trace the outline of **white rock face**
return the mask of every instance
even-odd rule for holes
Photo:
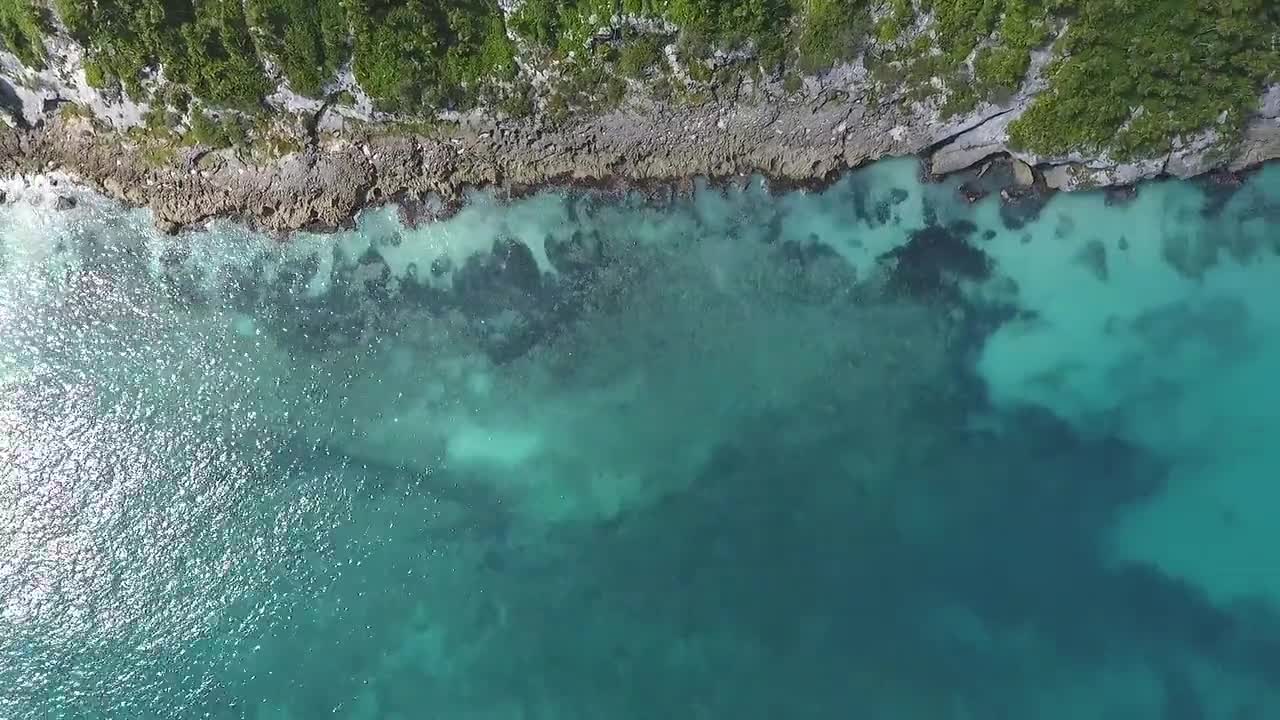
[[[974,165],[991,156],[1007,152],[1007,126],[1019,113],[1011,112],[996,117],[969,130],[962,133],[949,143],[935,151],[932,157],[932,172],[940,175],[959,171]]]
[[[35,125],[49,111],[64,103],[75,103],[87,109],[101,120],[118,129],[141,125],[149,105],[131,101],[121,93],[104,92],[89,86],[85,78],[83,49],[75,42],[65,37],[51,36],[45,40],[46,67],[38,71],[26,67],[11,53],[0,51],[0,99],[9,91],[17,101],[14,109],[26,124]]]
[[[323,105],[323,100],[302,96],[292,91],[286,83],[278,87],[275,92],[266,97],[266,101],[270,106],[287,113],[316,113]]]
[[[1020,160],[1014,159],[1012,163],[1015,183],[1021,187],[1029,187],[1033,185],[1035,181],[1035,175],[1033,169],[1026,163]]]
[[[1051,165],[1042,171],[1046,184],[1050,188],[1067,191],[1090,188],[1133,184],[1141,180],[1156,177],[1162,174],[1165,163],[1163,157],[1129,163],[1113,163],[1105,159],[1083,163],[1069,162]]]
[[[1211,128],[1187,140],[1175,139],[1173,148],[1168,157],[1163,171],[1167,174],[1182,178],[1190,177],[1202,174],[1220,164],[1218,154],[1213,150],[1221,139],[1220,133]]]
[[[1269,88],[1230,157],[1219,133],[1211,129],[1178,142],[1167,156],[1123,164],[1104,154],[1073,153],[1051,157],[1011,149],[1008,128],[1047,86],[1045,71],[1052,54],[1048,49],[1033,52],[1027,78],[1012,96],[1000,104],[982,102],[968,112],[944,118],[945,91],[920,102],[910,102],[904,88],[882,95],[861,57],[804,80],[798,93],[786,93],[781,77],[745,81],[717,97],[708,132],[733,130],[735,113],[770,113],[768,138],[780,136],[802,141],[817,135],[827,138],[841,160],[837,167],[818,160],[812,170],[821,175],[886,155],[929,153],[933,174],[945,174],[971,167],[994,155],[1008,155],[1040,170],[1050,187],[1065,189],[1129,183],[1164,174],[1188,177],[1225,165],[1236,170],[1280,155],[1280,83]],[[0,110],[0,119],[12,126],[36,125],[62,105],[74,103],[117,130],[141,125],[149,105],[131,101],[118,92],[90,88],[85,78],[83,49],[68,37],[56,35],[46,39],[47,66],[38,71],[23,67],[14,55],[0,50]],[[292,91],[268,57],[263,59],[267,76],[277,80],[277,88],[266,97],[266,104],[287,116],[316,116],[318,130],[338,134],[355,124],[392,123],[405,118],[378,111],[355,79],[350,60],[325,88],[325,99],[306,98]],[[555,62],[546,62],[516,39],[521,77],[536,89],[535,102],[546,103],[546,89],[559,73]],[[595,20],[601,28],[625,26],[664,37],[677,30],[670,22],[647,17],[621,15]],[[709,64],[752,63],[756,49],[748,46],[715,53]],[[440,111],[437,118],[471,127],[492,126],[493,116]],[[673,111],[670,105],[636,94],[625,107],[631,112],[641,107],[661,118]],[[671,43],[662,49],[677,81],[690,81]],[[924,14],[896,45],[929,31],[930,16]],[[517,12],[523,0],[500,0],[500,7],[508,17]],[[164,86],[163,67],[143,83],[156,88]],[[809,107],[812,117],[781,110]],[[351,96],[340,103],[334,101],[340,92]],[[783,114],[787,122],[773,124]]]
[[[1264,95],[1261,102],[1258,114],[1260,118],[1266,118],[1275,119],[1280,118],[1280,83],[1276,83],[1271,86]]]
[[[1240,143],[1240,148],[1236,156],[1229,165],[1230,169],[1236,170],[1251,166],[1268,159],[1280,157],[1280,82],[1269,88],[1262,100],[1259,114],[1246,129]]]
[[[1008,126],[1028,107],[1033,96],[1025,90],[1018,97],[1012,110],[961,133],[933,153],[930,159],[932,172],[939,175],[955,172],[972,166],[991,156],[1004,154],[1041,168],[1048,186],[1055,189],[1070,190],[1092,187],[1128,184],[1166,174],[1182,178],[1197,176],[1222,165],[1237,170],[1280,156],[1280,84],[1270,86],[1261,99],[1259,112],[1250,120],[1233,155],[1225,157],[1221,134],[1212,127],[1190,138],[1175,139],[1173,150],[1166,156],[1120,163],[1104,154],[1089,156],[1076,152],[1061,156],[1042,156],[1012,149],[1009,144]]]

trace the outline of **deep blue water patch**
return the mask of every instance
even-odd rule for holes
[[[16,718],[909,718],[1239,720],[1280,713],[1280,568],[1275,561],[1275,400],[1270,379],[1280,355],[1280,266],[1275,259],[1280,176],[1270,167],[1235,188],[1161,182],[1124,197],[1103,193],[1001,200],[999,174],[922,186],[911,163],[881,163],[817,192],[770,193],[761,181],[698,191],[655,208],[638,197],[546,192],[507,204],[480,194],[451,221],[405,228],[391,210],[366,212],[353,231],[273,241],[227,224],[172,239],[152,233],[145,218],[88,195],[62,213],[41,181],[9,183],[0,217],[0,689],[0,716]]]

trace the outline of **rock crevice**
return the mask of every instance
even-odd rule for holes
[[[1127,184],[1164,174],[1186,177],[1221,168],[1237,170],[1280,156],[1280,85],[1270,89],[1237,144],[1225,148],[1212,131],[1181,144],[1165,157],[1121,163],[1105,157],[1040,157],[1009,147],[1008,127],[1029,105],[1039,85],[1033,81],[1002,105],[982,103],[967,113],[945,118],[937,102],[914,102],[904,97],[869,99],[864,71],[852,66],[831,71],[822,80],[788,96],[779,81],[762,81],[748,99],[712,101],[693,106],[632,97],[612,111],[562,127],[550,127],[537,118],[514,121],[470,117],[443,130],[397,134],[377,124],[321,130],[323,116],[296,127],[295,149],[277,157],[175,145],[158,157],[154,147],[92,116],[52,111],[25,119],[18,127],[0,131],[0,174],[33,174],[58,169],[125,203],[152,209],[157,225],[168,231],[220,217],[234,217],[271,232],[347,226],[362,207],[390,202],[446,209],[459,205],[467,188],[501,186],[518,192],[549,184],[588,184],[616,188],[641,187],[697,176],[725,178],[761,172],[782,186],[822,184],[845,170],[888,156],[922,156],[931,175],[944,176],[1003,154],[1027,163],[1050,188],[1063,189]]]

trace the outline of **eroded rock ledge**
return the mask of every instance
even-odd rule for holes
[[[758,87],[750,100],[719,99],[694,108],[637,100],[607,114],[565,128],[549,129],[534,121],[504,122],[476,119],[433,134],[391,134],[351,128],[299,138],[301,149],[274,160],[253,162],[234,150],[182,148],[159,161],[124,135],[83,118],[52,112],[35,126],[0,133],[0,173],[10,175],[63,170],[105,194],[132,205],[151,208],[158,226],[169,231],[219,217],[237,218],[265,230],[329,229],[348,225],[360,208],[397,201],[430,218],[460,204],[469,188],[494,187],[518,191],[551,184],[587,184],[623,187],[650,186],[697,176],[725,178],[758,172],[784,184],[821,184],[843,171],[883,157],[917,155],[926,160],[924,172],[939,177],[980,163],[994,156],[1009,155],[1026,162],[1049,188],[1065,190],[1127,184],[1162,175],[1187,177],[1221,169],[1236,171],[1280,156],[1280,86],[1272,87],[1240,140],[1225,146],[1209,133],[1161,158],[1122,163],[1103,157],[1046,158],[1018,153],[1009,147],[1006,128],[1028,103],[1031,94],[1013,98],[1005,106],[983,105],[964,116],[943,120],[935,107],[891,99],[870,100],[858,94],[856,79],[837,75],[791,96]]]

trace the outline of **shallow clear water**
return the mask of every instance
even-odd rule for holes
[[[743,718],[1247,720],[1280,717],[1280,443],[1280,387],[1280,165],[1267,168],[1233,191],[1174,181],[1147,185],[1129,202],[1084,193],[1002,208],[997,196],[967,206],[949,184],[921,185],[912,162],[887,162],[849,176],[822,193],[771,195],[757,182],[655,206],[638,199],[552,192],[504,204],[481,194],[456,218],[410,231],[389,211],[367,212],[352,232],[275,241],[226,225],[174,239],[154,235],[145,216],[84,195],[75,209],[56,213],[49,179],[8,183],[0,218],[0,718]]]

